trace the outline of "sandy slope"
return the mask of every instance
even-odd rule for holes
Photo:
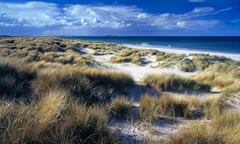
[[[167,68],[153,67],[156,65],[155,62],[156,61],[153,61],[145,65],[141,65],[141,66],[130,63],[124,63],[116,64],[110,63],[110,58],[114,55],[103,55],[99,56],[93,56],[94,59],[99,62],[103,64],[108,67],[108,68],[113,70],[117,70],[128,73],[129,74],[133,77],[135,81],[142,81],[144,76],[144,75],[148,74],[163,73],[169,73],[179,75],[185,77],[190,76],[197,72],[183,72],[179,70],[176,66],[168,67]],[[147,59],[149,62],[153,58],[149,57],[151,58]]]
[[[171,135],[175,133],[180,129],[184,127],[188,127],[194,121],[181,118],[172,118],[164,116],[159,115],[157,120],[153,123],[151,125],[146,123],[140,122],[138,117],[139,103],[141,96],[146,93],[150,94],[154,96],[160,96],[164,94],[154,89],[149,88],[141,84],[137,84],[129,90],[128,97],[129,99],[133,100],[133,106],[131,109],[131,117],[126,120],[120,120],[112,119],[109,123],[109,127],[113,130],[118,132],[119,137],[123,139],[126,142],[131,144],[140,143],[146,139],[156,140],[161,139],[167,139]],[[179,75],[183,77],[188,77],[192,75],[198,72],[182,72],[175,66],[170,67],[166,68],[156,67],[156,58],[152,56],[148,56],[143,58],[149,63],[141,66],[129,63],[115,64],[111,63],[110,58],[114,55],[99,55],[97,56],[93,56],[93,59],[101,64],[103,68],[125,72],[131,75],[137,83],[141,82],[145,74],[151,73],[169,73]],[[208,98],[217,97],[219,96],[219,92],[215,92],[205,93],[193,93],[187,94],[191,96],[200,98],[200,100],[207,100]],[[184,50],[160,49],[167,52],[182,54],[182,53],[186,54],[192,53],[184,51]],[[215,55],[219,55],[228,57],[236,60],[240,60],[240,56],[236,55],[223,54],[214,54]],[[175,97],[179,97],[185,94],[183,93],[165,92],[165,93]],[[92,49],[85,48],[80,51],[86,54],[93,54],[94,52]],[[229,106],[236,106],[230,104],[234,103],[228,99]],[[236,100],[233,102],[240,103]],[[137,47],[129,46],[135,48]],[[196,51],[192,52],[197,53]],[[240,109],[238,106],[237,109]],[[143,48],[146,49],[146,47]]]

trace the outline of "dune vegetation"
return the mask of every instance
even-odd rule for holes
[[[239,126],[240,128],[240,121],[239,123],[240,116],[239,112],[229,111],[224,111],[221,115],[215,116],[211,122],[211,123],[207,124],[203,122],[198,122],[198,124],[193,124],[188,128],[180,130],[177,134],[173,135],[170,139],[170,144],[177,144],[175,143],[182,144],[187,144],[200,143],[211,144],[215,143],[218,144],[235,144],[239,143],[240,139],[239,134],[240,136]]]
[[[140,102],[140,112],[141,114],[143,119],[151,122],[155,120],[159,115],[159,114],[174,117],[184,117],[188,119],[198,119],[203,118],[210,119],[216,115],[220,115],[224,109],[224,105],[222,103],[221,105],[221,100],[220,98],[216,99],[210,99],[206,101],[202,101],[198,98],[196,98],[188,96],[184,96],[177,98],[174,97],[169,95],[164,95],[161,97],[154,97],[150,95],[143,95]]]
[[[88,67],[89,64],[94,64],[94,61],[86,58],[80,55],[77,48],[82,44],[77,42],[50,38],[12,37],[1,38],[0,49],[1,53],[0,70],[1,77],[0,78],[0,135],[0,143],[110,143],[119,143],[116,135],[112,133],[107,126],[108,118],[108,111],[105,104],[111,102],[111,93],[131,87],[134,83],[131,77],[127,74],[115,71],[110,71],[102,69],[98,69],[93,67]]]
[[[180,118],[184,120],[193,122],[176,132],[164,137],[160,137],[160,141],[142,138],[135,143],[168,143],[172,144],[179,143],[214,143],[219,144],[236,143],[240,141],[239,111],[228,108],[224,102],[226,96],[230,97],[234,96],[239,98],[240,87],[240,75],[239,62],[234,61],[223,57],[218,57],[196,54],[189,58],[185,55],[180,55],[167,53],[154,50],[144,50],[128,48],[114,44],[101,42],[92,42],[45,37],[0,37],[0,143],[7,144],[38,143],[51,144],[55,143],[84,144],[109,144],[130,143],[126,134],[113,129],[110,125],[114,122],[132,123],[136,122],[138,126],[142,124],[149,124],[148,131],[154,132],[154,123],[164,116],[174,121]],[[149,63],[143,58],[154,56],[162,67],[174,64],[183,71],[189,72],[195,69],[201,69],[203,70],[191,77],[184,77],[163,73],[146,75],[141,84],[135,82],[129,74],[115,70],[111,70],[103,67],[92,57],[95,55],[114,55],[110,58],[112,63],[133,63],[139,65],[143,65]],[[187,92],[204,93],[211,94],[212,88],[219,88],[221,96],[204,99],[197,97],[187,96]],[[141,92],[135,92],[139,97],[139,101],[130,98],[130,93],[140,86],[145,91]],[[93,55],[87,53],[83,49],[88,48],[94,51]],[[153,95],[146,90],[155,91],[158,95]],[[175,96],[170,93],[179,93],[183,95]],[[197,122],[199,125],[193,124]]]
[[[166,74],[162,73],[163,74],[149,74],[144,77],[144,83],[145,83],[149,86],[155,87],[160,90],[163,91],[169,90],[182,91],[192,90],[193,91],[205,91],[207,92],[211,90],[211,86],[203,83],[201,83],[192,79],[188,78],[182,78],[178,76],[170,74]]]
[[[215,64],[211,66],[203,71],[199,74],[194,77],[194,79],[211,85],[217,87],[223,91],[223,95],[228,96],[235,95],[238,97],[240,97],[239,90],[240,92],[240,67],[238,66],[226,64]]]

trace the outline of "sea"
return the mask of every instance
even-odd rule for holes
[[[176,49],[193,51],[212,52],[234,54],[240,54],[240,36],[187,36],[64,36],[63,38],[69,39],[73,39],[89,41],[97,41],[113,43],[123,45],[132,45],[144,47],[165,48],[172,49]]]

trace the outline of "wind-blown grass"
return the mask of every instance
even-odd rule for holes
[[[240,139],[240,125],[239,118],[240,120],[240,115],[238,112],[230,111],[225,111],[224,113],[214,118],[210,124],[199,122],[199,124],[194,124],[189,128],[183,129],[181,130],[170,138],[171,139],[170,144],[177,144],[175,143],[182,144],[190,144],[197,143],[214,144],[212,143],[221,144],[226,144],[228,143],[235,144],[239,143]]]
[[[162,91],[167,91],[171,90],[182,91],[190,90],[197,91],[209,91],[211,90],[211,86],[206,84],[201,83],[191,79],[187,78],[182,78],[178,76],[174,75],[167,74],[161,73],[163,74],[149,74],[144,77],[144,84],[145,82],[148,86],[152,86],[157,88]]]
[[[156,120],[159,113],[159,111],[158,98],[153,97],[146,94],[141,97],[140,106],[140,115],[143,120],[148,122],[152,122],[152,121]]]
[[[118,97],[114,99],[113,99],[109,107],[109,112],[111,115],[111,116],[119,119],[123,119],[128,117],[129,115],[129,111],[131,107],[131,103],[127,98],[120,96],[122,97]]]
[[[180,70],[186,72],[192,72],[194,70],[196,66],[194,65],[192,60],[188,59],[185,58],[185,59],[180,62],[179,67]]]
[[[201,67],[198,62],[202,64],[205,70],[193,79],[182,78],[166,74],[146,76],[145,82],[150,86],[155,87],[163,91],[167,90],[184,91],[192,90],[197,91],[210,91],[210,85],[219,87],[223,92],[224,95],[232,95],[237,96],[240,90],[239,84],[240,72],[238,63],[224,58],[213,57],[204,59],[199,61],[195,58],[202,56],[190,56],[193,58],[185,58],[188,56],[180,55],[170,54],[153,50],[141,50],[129,49],[118,45],[106,43],[96,43],[56,39],[57,38],[6,37],[4,38],[0,37],[0,55],[4,58],[0,58],[0,143],[43,143],[47,144],[56,143],[82,143],[93,144],[97,143],[108,144],[120,143],[117,137],[108,127],[109,117],[122,118],[128,117],[132,118],[131,102],[122,97],[117,97],[111,101],[111,95],[127,89],[133,85],[134,81],[128,74],[114,71],[110,71],[97,68],[93,68],[95,63],[91,56],[81,53],[81,49],[87,47],[96,50],[95,54],[114,54],[118,57],[125,58],[131,57],[131,63],[138,63],[142,57],[154,55],[161,61],[167,65],[173,63],[183,67],[183,71],[189,71],[194,67]],[[231,111],[226,111],[221,99],[211,99],[204,101],[186,96],[176,98],[172,96],[164,95],[160,97],[154,97],[150,95],[143,95],[140,102],[140,115],[143,120],[150,123],[162,115],[173,117],[183,117],[187,119],[200,119],[211,123],[204,123],[197,126],[193,125],[190,130],[185,128],[172,137],[169,142],[176,143],[239,143],[239,115]],[[15,59],[11,61],[5,61],[10,57]],[[225,62],[230,65],[224,65]],[[19,59],[23,59],[22,63]]]
[[[200,101],[202,100],[188,96],[175,97],[168,95],[164,95],[160,97],[156,97],[149,95],[144,95],[141,97],[140,106],[140,116],[141,114],[143,120],[150,122],[156,120],[159,115],[163,115],[175,117],[184,117],[190,119],[197,119],[201,118],[210,119],[218,115],[221,115],[224,109],[224,107],[222,103],[220,98],[215,98],[204,101]]]
[[[21,103],[23,104],[7,105],[1,105],[2,109],[9,110],[4,113],[0,113],[0,143],[66,143],[87,143],[91,144],[100,143],[104,143],[109,144],[118,142],[116,138],[107,128],[107,118],[106,111],[98,106],[87,107],[83,104],[81,104],[68,100],[68,94],[59,89],[55,89],[50,91],[38,101],[27,104]]]
[[[152,55],[150,56],[158,54],[156,50],[148,50],[140,49],[142,50],[136,49],[126,48],[124,49],[118,53],[111,57],[110,61],[113,63],[132,63],[137,65],[141,65],[145,63],[142,61],[142,57],[145,56]]]
[[[194,78],[195,79],[202,82],[207,83],[211,85],[219,88],[223,91],[223,95],[228,96],[230,96],[240,92],[239,82],[240,80],[240,67],[238,66],[223,64],[215,64],[206,69],[202,72],[201,73],[196,75]]]
[[[218,64],[222,64],[224,63],[230,65],[236,66],[240,66],[240,63],[237,61],[232,60],[232,59],[221,56],[216,56],[212,55],[214,56],[207,54],[191,54],[189,55],[193,57],[193,62],[199,69],[204,70],[210,66],[216,64],[216,63]]]
[[[8,61],[7,61],[2,58],[0,58],[0,82],[0,96],[10,98],[12,99],[21,97],[22,98],[27,97],[31,95],[31,87],[29,81],[31,81],[35,76],[35,72],[33,71],[31,71],[31,69],[23,65],[23,63],[19,62],[17,64],[15,59]]]
[[[69,92],[73,96],[79,99],[79,100],[88,104],[92,104],[98,102],[100,99],[103,100],[107,98],[103,93],[109,89],[120,90],[127,88],[133,85],[133,81],[131,77],[126,74],[118,72],[109,71],[90,68],[80,68],[64,67],[64,69],[46,69],[38,72],[38,75],[36,80],[32,82],[34,90],[39,94],[45,93],[46,90],[51,89],[55,87],[59,87]]]
[[[0,46],[0,56],[5,57],[11,57],[21,59],[26,62],[29,63],[34,62],[32,63],[40,62],[51,63],[65,65],[72,65],[83,66],[90,65],[90,64],[94,65],[96,63],[91,59],[87,59],[82,56],[79,51],[82,47],[80,46],[83,45],[81,41],[67,40],[60,39],[45,37],[1,37],[0,40],[1,45]]]

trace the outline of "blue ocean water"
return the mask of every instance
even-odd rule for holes
[[[125,44],[136,45],[152,47],[164,47],[176,49],[194,50],[206,52],[216,52],[225,53],[236,54],[240,54],[240,38],[239,36],[229,37],[214,37],[210,36],[204,37],[192,37],[174,36],[166,37],[162,36],[158,37],[140,36],[133,37],[113,36],[103,36],[99,37],[95,36],[69,36],[63,38],[71,39],[75,39],[91,41],[98,41],[109,42],[119,44]]]

